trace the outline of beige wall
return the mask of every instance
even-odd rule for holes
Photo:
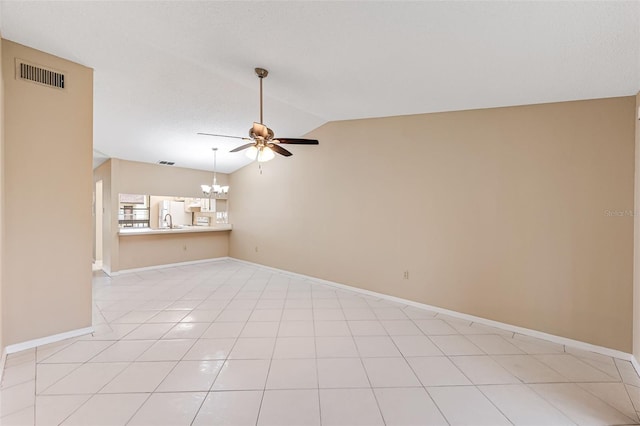
[[[218,231],[214,232],[187,233],[119,236],[119,247],[120,259],[119,266],[121,270],[201,260],[228,256],[229,250],[229,231]]]
[[[635,187],[634,244],[634,265],[633,288],[633,354],[638,361],[640,358],[640,215],[640,121],[640,93],[636,95],[635,110]]]
[[[3,264],[4,216],[4,127],[4,81],[3,72],[2,39],[0,33],[0,361],[5,347],[3,335],[3,314],[2,303],[3,286],[4,282],[3,277]]]
[[[5,107],[4,210],[3,294],[2,303],[4,344],[8,345],[85,327],[91,326],[91,241],[92,163],[93,71],[85,67],[3,39],[2,56]],[[66,90],[59,90],[15,79],[15,58],[63,71],[66,79]]]
[[[633,220],[632,215],[607,216],[606,211],[627,212],[633,209],[635,97],[619,98],[327,123],[310,134],[322,143],[317,147],[293,146],[294,157],[265,163],[262,176],[253,163],[231,175],[233,193],[230,256],[242,259],[603,346],[628,352],[632,349],[632,300]],[[403,280],[403,271],[409,271],[409,280]]]
[[[212,179],[212,172],[176,167],[130,161],[115,158],[109,160],[94,170],[94,182],[103,179],[103,203],[105,211],[103,219],[105,223],[103,230],[103,268],[108,273],[138,267],[164,264],[164,254],[157,253],[156,260],[152,258],[133,263],[129,260],[130,252],[121,253],[120,240],[118,233],[118,195],[122,193],[193,197],[194,198],[202,197],[200,185],[210,183]],[[181,252],[179,259],[168,263],[174,263],[182,261],[206,259],[211,250],[198,250],[195,245],[193,250],[188,250],[186,254]],[[217,257],[228,255],[228,231],[217,238],[213,249]],[[217,180],[222,185],[226,185],[230,179],[227,174],[217,173]],[[182,244],[175,245],[182,250]],[[221,242],[221,238],[227,241]]]

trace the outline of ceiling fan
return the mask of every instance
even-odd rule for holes
[[[290,152],[279,145],[284,144],[318,145],[320,141],[313,139],[287,138],[279,138],[275,139],[273,130],[263,124],[263,100],[262,81],[268,74],[268,70],[261,68],[255,68],[255,71],[260,81],[260,122],[254,122],[252,127],[249,131],[249,138],[236,136],[206,133],[197,133],[200,135],[231,138],[244,140],[251,142],[237,147],[229,152],[238,152],[247,149],[246,155],[253,160],[260,162],[268,161],[275,157],[274,152],[287,157],[294,155]]]

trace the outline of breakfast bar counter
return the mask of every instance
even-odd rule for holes
[[[148,228],[127,228],[118,230],[119,250],[118,249],[119,271],[174,264],[226,257],[229,251],[229,236],[233,225],[227,224],[217,224],[213,226],[188,226],[158,229]]]

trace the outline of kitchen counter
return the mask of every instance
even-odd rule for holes
[[[218,224],[214,226],[185,226],[173,228],[161,228],[157,229],[151,228],[120,228],[118,234],[120,236],[134,236],[145,235],[168,234],[196,233],[211,232],[229,231],[233,228],[231,224]]]

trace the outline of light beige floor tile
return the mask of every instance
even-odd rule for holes
[[[262,399],[263,391],[216,391],[208,394],[192,426],[232,425],[235,426],[255,426],[258,416]]]
[[[636,411],[636,412],[640,411],[640,388],[632,385],[625,384],[625,387],[632,402]]]
[[[85,426],[89,425],[94,426],[114,426],[125,425],[127,422],[142,405],[150,395],[148,394],[138,393],[130,394],[99,394],[95,395],[70,416],[61,424],[64,426]]]
[[[5,389],[9,387],[35,379],[36,369],[35,356],[33,360],[16,364],[11,366],[5,367],[0,384],[0,389]]]
[[[313,309],[313,317],[314,321],[324,321],[341,320],[345,320],[344,313],[343,315],[342,309]]]
[[[479,387],[486,397],[515,425],[522,425],[535,426],[546,425],[550,426],[555,425],[572,425],[576,424],[573,422],[552,405],[534,392],[525,385],[492,385]]]
[[[36,398],[35,417],[37,426],[55,426],[60,424],[90,398],[90,395],[55,395],[49,396],[41,395]]]
[[[440,319],[423,319],[421,320],[415,320],[416,325],[427,335],[454,335],[459,334],[453,327],[446,322]]]
[[[39,394],[59,380],[66,376],[81,366],[83,364],[38,364],[37,367],[36,393]]]
[[[358,357],[358,352],[352,337],[316,337],[316,353],[318,358],[357,357]]]
[[[36,358],[37,362],[41,362],[45,359],[65,348],[69,346],[77,340],[73,339],[68,339],[62,341],[56,342],[49,344],[40,346],[36,348]]]
[[[34,425],[34,407],[30,406],[25,408],[21,410],[1,417],[0,420],[0,424],[4,426],[30,426]]]
[[[455,335],[451,336],[430,336],[430,338],[443,353],[450,356],[463,355],[482,355],[485,353],[464,336],[460,335]]]
[[[276,337],[278,333],[279,326],[279,322],[264,322],[248,322],[245,326],[240,335],[240,338],[265,337]]]
[[[284,308],[281,319],[283,321],[313,321],[313,309],[292,309]]]
[[[640,378],[631,363],[628,361],[618,359],[614,359],[617,368],[619,372],[624,383],[632,385],[640,388]]]
[[[620,383],[580,383],[578,386],[607,403],[628,417],[635,421],[639,421],[636,415],[636,411],[624,384]]]
[[[177,323],[183,320],[185,317],[190,316],[193,312],[178,310],[170,310],[166,311],[155,312],[157,313],[145,321],[148,323]]]
[[[448,424],[424,388],[377,388],[374,392],[385,422],[386,426],[416,426],[418,425],[443,426]]]
[[[235,344],[229,355],[229,359],[271,359],[275,343],[276,338],[238,338]]]
[[[146,311],[132,311],[111,322],[115,324],[121,323],[140,324],[145,322],[150,319],[157,314],[157,311],[151,310]]]
[[[317,359],[319,388],[355,388],[370,387],[369,381],[361,361],[359,358],[338,358],[334,359]]]
[[[223,360],[227,358],[232,348],[235,343],[236,339],[232,338],[228,338],[226,339],[200,339],[196,341],[183,358],[185,360]]]
[[[525,383],[553,383],[565,382],[569,381],[557,372],[530,355],[497,355],[492,358],[509,372],[521,380]]]
[[[184,392],[209,391],[224,361],[180,361],[156,389],[156,392]]]
[[[141,325],[123,337],[123,339],[132,340],[155,340],[159,339],[171,329],[175,325],[171,323],[159,323],[151,324],[147,323]]]
[[[383,327],[381,322],[377,320],[363,320],[359,321],[347,321],[350,329],[353,336],[384,336],[388,335],[387,331]]]
[[[384,425],[384,422],[371,389],[320,389],[320,403],[323,426],[369,426]]]
[[[559,344],[532,337],[522,335],[516,333],[512,339],[507,339],[508,342],[516,346],[528,354],[541,354],[564,353],[564,346]]]
[[[435,356],[439,356],[443,355],[442,351],[426,336],[392,336],[392,339],[402,354],[406,357]]]
[[[119,340],[131,332],[139,326],[138,324],[109,324],[102,326],[94,327],[94,333],[80,337],[79,340],[109,340],[114,341]]]
[[[365,358],[362,361],[372,387],[377,388],[406,387],[422,386],[420,382],[412,370],[403,358]]]
[[[460,425],[488,426],[507,425],[512,424],[504,416],[476,387],[468,386],[459,386],[455,387],[428,387],[427,390],[451,426]]]
[[[223,323],[213,322],[205,331],[201,337],[202,338],[237,338],[240,334],[245,324],[244,322],[221,322]]]
[[[312,303],[314,309],[340,309],[341,307],[340,302],[336,299],[314,299],[313,298]]]
[[[165,334],[162,337],[163,340],[168,339],[196,339],[202,336],[205,331],[209,328],[210,324],[208,323],[179,323],[177,324]]]
[[[546,355],[533,355],[536,359],[547,365],[568,379],[572,382],[605,382],[619,379],[607,374],[581,361],[572,355],[568,354],[550,354]]]
[[[318,389],[317,367],[315,359],[272,359],[266,384],[266,389]]]
[[[252,313],[248,321],[251,322],[279,322],[281,319],[283,313],[283,309],[255,309]]]
[[[482,334],[476,335],[466,335],[467,338],[484,352],[491,355],[525,354],[522,350],[510,343],[502,335]]]
[[[348,320],[376,320],[377,318],[372,310],[368,308],[347,308],[343,306],[343,313],[347,321]]]
[[[307,337],[315,335],[314,325],[313,321],[282,321],[279,328],[278,337]]]
[[[265,391],[257,425],[260,426],[320,426],[319,398],[317,389],[313,390],[269,390]]]
[[[473,383],[477,385],[486,384],[518,384],[522,382],[507,371],[490,357],[481,355],[479,356],[468,356],[450,357],[450,359],[463,373]]]
[[[315,341],[314,337],[277,337],[273,357],[275,359],[309,358],[316,358]]]
[[[89,360],[89,362],[120,362],[133,361],[136,359],[153,344],[153,341],[140,341],[132,340],[128,341],[122,340],[124,341],[118,341],[94,357]]]
[[[140,392],[144,393],[153,392],[174,367],[177,362],[136,362],[129,365],[116,377],[103,388],[100,391],[100,393],[113,393]]]
[[[425,386],[437,386],[460,385],[470,385],[471,383],[467,377],[446,357],[418,357],[416,358],[406,358],[409,364],[421,382]]]
[[[434,318],[437,314],[436,312],[425,310],[427,309],[421,309],[414,307],[409,306],[404,308],[404,314],[411,319],[417,320],[422,319],[427,319]]]
[[[359,354],[362,358],[381,357],[401,357],[402,355],[390,337],[386,336],[355,336],[354,338]]]
[[[185,392],[181,393],[156,393],[152,395],[148,399],[127,425],[134,426],[190,425],[197,413],[197,412],[207,394],[203,392],[199,393]]]
[[[315,336],[351,336],[351,332],[348,326],[346,321],[340,320],[335,321],[315,321],[314,325],[315,327]]]
[[[151,346],[144,353],[138,357],[137,361],[176,361],[182,359],[188,351],[192,348],[196,341],[195,339],[170,339],[168,340],[161,340],[157,341]]]
[[[51,395],[70,394],[92,394],[97,392],[127,367],[128,363],[89,363],[79,367],[43,391],[43,394]]]
[[[266,382],[270,361],[268,360],[228,360],[222,367],[213,385],[212,390],[263,390]]]
[[[221,312],[219,316],[216,318],[216,322],[247,322],[252,312],[252,309],[229,309],[227,308]]]
[[[376,317],[380,320],[407,320],[408,318],[402,308],[391,307],[387,308],[383,307],[381,308],[373,308],[374,313]]]
[[[575,384],[535,384],[530,386],[533,390],[544,398],[560,410],[568,417],[575,422],[581,425],[600,424],[632,424],[633,420],[622,414],[622,413],[586,391]]]
[[[383,326],[389,335],[401,336],[402,335],[423,335],[423,333],[412,321],[408,320],[380,320]]]
[[[9,368],[13,367],[18,366],[25,363],[31,363],[36,361],[36,348],[33,348],[14,353],[7,354],[5,362],[5,368]]]
[[[35,404],[35,380],[30,380],[32,381],[25,382],[0,390],[0,418],[20,411]]]
[[[110,341],[77,341],[67,347],[38,362],[45,363],[84,363],[116,342]]]

